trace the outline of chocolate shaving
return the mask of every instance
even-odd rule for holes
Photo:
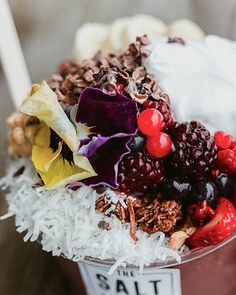
[[[184,45],[187,43],[180,37],[169,37],[167,43],[177,43],[183,45]]]
[[[14,179],[15,178],[19,176],[22,175],[25,169],[25,166],[21,166],[13,175]]]
[[[43,186],[43,183],[36,183],[31,186],[33,187],[31,188],[36,189]]]
[[[149,55],[149,51],[147,47],[149,43],[149,38],[146,35],[138,37],[134,43],[130,44],[126,51],[121,51],[116,54],[110,54],[107,56],[102,56],[101,51],[97,52],[95,56],[91,59],[85,60],[80,64],[72,61],[64,61],[59,67],[59,73],[52,76],[51,80],[48,81],[49,85],[57,95],[59,101],[71,105],[76,104],[82,90],[89,86],[102,89],[105,93],[114,94],[122,89],[121,93],[132,99],[135,99],[138,103],[142,104],[147,98],[155,100],[156,99],[164,99],[164,93],[163,93],[152,75],[148,74],[142,64],[142,60]]]
[[[106,221],[100,221],[98,224],[98,226],[100,229],[109,231],[111,228],[110,224]]]

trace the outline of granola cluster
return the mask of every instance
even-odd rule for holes
[[[175,230],[177,223],[183,217],[181,212],[182,207],[180,203],[173,200],[167,200],[159,201],[156,199],[152,200],[149,198],[144,198],[140,199],[127,197],[124,200],[126,204],[126,207],[119,202],[115,204],[110,200],[106,198],[106,195],[101,195],[96,202],[96,209],[100,212],[108,216],[115,214],[119,220],[123,223],[130,222],[130,232],[131,236],[134,240],[138,240],[135,232],[137,227],[138,227],[149,234],[152,234],[158,231],[161,231],[166,233],[170,233]]]

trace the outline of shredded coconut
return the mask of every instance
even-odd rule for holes
[[[3,189],[10,188],[6,193],[8,205],[8,213],[0,218],[2,220],[14,215],[16,227],[18,232],[25,232],[24,241],[32,241],[40,240],[43,250],[50,252],[55,256],[62,255],[76,262],[81,261],[86,257],[91,257],[103,260],[113,260],[114,264],[109,273],[125,263],[139,266],[140,270],[154,262],[161,261],[171,258],[173,258],[180,263],[180,257],[178,253],[167,248],[167,240],[164,233],[158,232],[150,236],[146,233],[138,229],[136,233],[139,240],[136,242],[131,239],[129,232],[130,228],[129,224],[122,224],[116,216],[107,217],[95,210],[95,204],[96,200],[99,196],[94,189],[87,187],[81,187],[78,191],[74,191],[64,188],[48,190],[43,187],[34,189],[32,186],[40,181],[32,164],[29,159],[21,159],[13,162],[9,165],[7,174],[4,178],[0,179],[0,185]],[[106,196],[113,202],[122,202],[123,198],[114,195],[110,189]],[[109,223],[111,229],[107,231],[99,228],[98,223],[104,221]],[[24,172],[18,177],[13,178],[13,174],[22,166],[25,166]]]

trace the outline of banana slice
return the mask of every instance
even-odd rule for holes
[[[117,50],[126,48],[129,43],[129,42],[127,38],[127,27],[129,23],[131,18],[122,18],[114,21],[110,26],[109,37],[111,46],[113,50],[111,51],[117,51]]]
[[[83,60],[84,59],[90,58],[94,56],[98,50],[102,50],[104,48],[108,46],[106,44],[107,40],[109,31],[109,27],[106,25],[98,23],[86,23],[81,27],[77,30],[75,38],[74,53],[75,58],[79,61]]]
[[[127,28],[127,33],[128,44],[135,41],[136,37],[142,35],[147,34],[149,38],[152,38],[156,36],[160,36],[165,34],[167,30],[167,27],[164,22],[163,22],[157,18],[148,15],[140,14],[140,15],[133,16],[128,23]]]
[[[201,39],[204,35],[204,33],[200,27],[196,24],[186,19],[182,19],[172,23],[168,28],[167,33],[166,35],[170,37],[182,37],[183,39],[190,40],[197,40]]]

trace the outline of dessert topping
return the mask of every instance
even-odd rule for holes
[[[163,121],[164,125],[162,129],[164,130],[173,124],[173,119],[170,105],[169,98],[164,98],[166,99],[152,100],[149,99],[144,102],[142,106],[142,109],[153,108],[158,110],[163,116]]]
[[[173,199],[177,201],[181,201],[181,202],[187,199],[191,191],[192,186],[191,185],[190,180],[186,177],[174,177],[166,179],[161,187],[161,194],[163,198],[168,199]]]
[[[138,192],[141,193],[146,193],[154,191],[155,192],[160,185],[164,179],[164,172],[163,161],[160,159],[155,159],[150,156],[144,152],[135,152],[137,153],[132,153],[125,155],[121,162],[120,161],[118,178],[119,190],[128,193]]]
[[[236,211],[232,203],[228,199],[221,197],[219,203],[216,209],[215,214],[211,220],[206,224],[198,228],[194,234],[186,241],[188,246],[192,248],[204,247],[217,244],[221,242],[231,235],[235,231],[236,225]]]
[[[214,139],[217,146],[222,149],[226,149],[230,148],[233,140],[233,136],[229,135],[222,131],[217,131],[214,136]]]
[[[201,178],[209,173],[216,163],[217,155],[217,147],[215,143],[213,138],[210,136],[210,132],[199,122],[195,121],[184,123],[175,123],[173,127],[170,128],[171,136],[173,142],[172,151],[169,159],[170,169],[175,169],[178,176],[182,174],[187,175],[194,177]]]
[[[231,150],[232,149],[225,149],[227,150],[222,150],[218,152],[218,164],[222,172],[229,174],[233,174],[236,173],[236,151],[235,149]]]
[[[206,223],[214,217],[215,211],[208,205],[206,201],[199,201],[195,204],[191,204],[193,205],[188,206],[188,212],[193,223],[199,226],[200,225],[202,225]]]
[[[96,204],[96,209],[101,212],[108,216],[114,214],[120,219],[122,223],[130,221],[130,229],[131,237],[135,240],[137,240],[137,235],[136,237],[135,230],[136,226],[140,228],[149,234],[152,234],[158,231],[162,231],[167,233],[173,231],[175,228],[177,221],[182,218],[181,211],[181,204],[177,202],[172,200],[166,201],[162,201],[152,200],[149,198],[140,199],[130,198],[126,196],[124,200],[127,204],[126,208],[118,202],[115,204],[108,200],[104,194],[97,199]]]
[[[214,183],[215,183],[219,192],[222,196],[231,196],[233,192],[234,180],[232,176],[227,174],[221,173],[214,179]]]
[[[196,183],[192,190],[191,196],[191,200],[189,200],[193,203],[200,201],[206,201],[210,206],[215,207],[217,203],[219,194],[216,185],[212,182],[203,180]]]
[[[159,132],[162,128],[163,124],[163,117],[161,113],[157,110],[152,108],[142,111],[139,115],[137,121],[139,130],[144,134],[150,136],[154,135]]]
[[[156,158],[163,158],[167,156],[170,153],[171,149],[172,143],[171,139],[169,135],[163,132],[160,132],[152,136],[149,136],[147,140],[146,148],[150,155]]]

